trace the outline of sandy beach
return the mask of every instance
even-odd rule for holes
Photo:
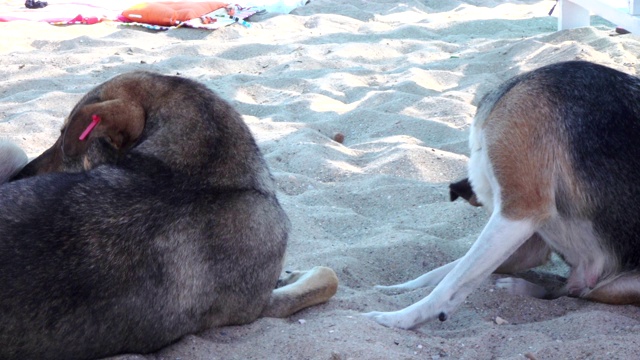
[[[154,354],[122,356],[118,359],[322,359],[633,359],[640,353],[640,311],[635,306],[610,306],[569,298],[548,301],[510,295],[494,286],[497,274],[481,285],[446,322],[432,322],[412,331],[386,328],[360,315],[365,312],[399,310],[428,295],[429,288],[398,294],[373,289],[376,284],[391,285],[409,280],[464,254],[487,221],[487,212],[461,201],[449,203],[448,184],[465,176],[468,157],[467,137],[476,106],[482,95],[513,75],[558,61],[579,59],[597,62],[634,75],[639,71],[640,36],[614,34],[615,25],[594,16],[591,27],[557,32],[557,18],[547,15],[555,1],[512,1],[476,0],[464,1],[314,0],[288,14],[265,13],[253,16],[249,28],[236,24],[214,31],[182,28],[158,32],[106,22],[90,25],[54,26],[44,23],[21,21],[0,23],[0,136],[18,143],[32,158],[54,143],[65,116],[86,91],[120,73],[141,69],[188,77],[204,83],[236,107],[250,126],[279,185],[279,198],[293,225],[285,266],[289,271],[322,265],[334,268],[340,280],[339,292],[330,302],[301,311],[288,319],[263,318],[249,325],[215,328],[186,338]],[[536,271],[563,275],[566,269],[557,258],[549,265]],[[1,11],[24,2],[0,2]],[[342,143],[334,140],[337,133],[344,135]],[[496,324],[497,316],[508,323]]]

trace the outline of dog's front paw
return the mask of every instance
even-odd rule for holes
[[[303,276],[305,275],[307,271],[286,271],[284,275],[278,279],[276,286],[276,288],[280,288],[281,287],[292,284],[297,281]]]
[[[520,278],[506,277],[508,278],[501,278],[496,281],[496,287],[507,290],[510,294],[515,295],[521,295],[534,297],[539,298],[544,298],[548,291],[543,287],[532,283]]]
[[[417,326],[414,320],[402,315],[398,312],[370,312],[362,314],[362,315],[375,321],[384,326],[405,329],[411,329]]]

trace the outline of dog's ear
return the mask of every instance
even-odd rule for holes
[[[121,99],[114,99],[86,105],[71,114],[63,134],[63,151],[66,156],[78,156],[85,152],[92,141],[98,138],[102,138],[106,140],[118,151],[124,150],[132,146],[141,135],[145,125],[145,111],[139,104]],[[91,128],[94,121],[96,121],[95,127]],[[81,138],[84,132],[85,137]]]
[[[478,201],[469,181],[468,178],[466,178],[457,182],[449,184],[450,194],[450,200],[455,201],[460,196],[474,206],[482,206],[482,204]]]

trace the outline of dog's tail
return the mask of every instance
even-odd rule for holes
[[[334,271],[327,267],[317,266],[310,270],[302,272],[297,271],[289,273],[287,277],[279,280],[279,287],[273,291],[269,303],[262,313],[262,317],[271,317],[282,318],[287,317],[298,311],[307,307],[323,303],[327,301],[337,292],[338,284],[338,279]]]
[[[10,178],[21,170],[28,162],[28,158],[25,152],[19,147],[10,141],[4,140],[0,140],[0,184],[7,182]]]

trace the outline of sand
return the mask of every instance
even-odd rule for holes
[[[486,210],[448,200],[448,183],[466,176],[468,130],[480,96],[509,77],[557,61],[580,59],[598,62],[632,74],[637,74],[640,38],[634,35],[612,36],[614,25],[595,17],[592,27],[556,32],[556,18],[547,15],[554,1],[461,1],[316,0],[287,14],[266,14],[252,17],[252,28],[235,25],[212,32],[184,28],[158,33],[108,22],[87,26],[56,27],[38,22],[0,23],[0,137],[14,140],[33,157],[51,145],[57,137],[64,117],[85,91],[117,74],[141,68],[200,80],[236,106],[253,131],[277,181],[280,200],[293,224],[286,262],[286,269],[307,269],[319,264],[334,268],[340,279],[340,290],[330,302],[302,311],[287,319],[261,319],[249,325],[218,328],[187,337],[155,354],[122,356],[131,359],[523,359],[636,359],[640,350],[640,312],[634,306],[610,306],[569,298],[547,301],[511,295],[495,287],[496,274],[482,284],[446,322],[431,322],[413,331],[386,328],[360,315],[364,312],[398,310],[428,295],[430,288],[395,294],[373,289],[374,284],[393,284],[412,279],[465,253],[487,220]],[[566,270],[557,259],[550,266],[536,271],[562,274]],[[333,140],[337,132],[345,136],[342,143]],[[498,326],[497,316],[509,322]]]

